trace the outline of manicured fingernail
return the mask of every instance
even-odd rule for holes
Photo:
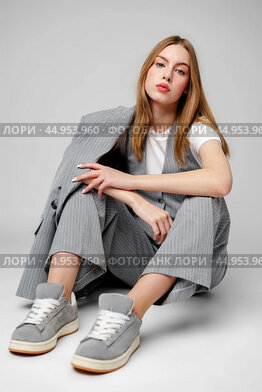
[[[82,193],[85,193],[85,190],[83,190]]]
[[[76,180],[78,178],[76,177],[72,179],[72,182]]]
[[[80,164],[76,166],[78,167],[78,168],[82,166],[82,164]]]

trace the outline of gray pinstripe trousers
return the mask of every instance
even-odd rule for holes
[[[186,299],[198,292],[207,291],[218,285],[225,275],[227,265],[221,262],[221,257],[225,262],[227,255],[227,242],[230,224],[224,199],[201,196],[188,196],[181,204],[171,228],[163,244],[159,244],[146,233],[133,211],[122,202],[104,194],[101,198],[106,198],[106,211],[105,218],[103,222],[103,212],[99,210],[100,203],[96,203],[97,209],[97,222],[91,222],[89,198],[81,192],[87,185],[83,184],[69,196],[64,207],[56,228],[52,244],[44,268],[47,274],[51,257],[54,253],[65,251],[84,257],[73,288],[74,292],[80,290],[105,272],[99,267],[100,261],[96,262],[95,258],[106,255],[107,268],[114,275],[132,287],[135,285],[140,276],[150,273],[160,273],[178,277],[175,283],[166,294],[156,301],[154,305],[162,305]],[[107,231],[106,241],[103,240],[104,252],[99,255],[96,246],[98,236],[102,236]],[[198,256],[205,263],[193,262],[193,256]],[[98,199],[97,190],[92,190],[95,203]],[[179,265],[177,261],[181,261],[181,255],[185,260]]]

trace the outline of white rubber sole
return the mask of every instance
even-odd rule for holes
[[[116,358],[109,360],[100,360],[86,357],[75,354],[73,356],[71,363],[74,367],[81,370],[85,370],[93,372],[102,373],[113,371],[118,369],[126,364],[130,357],[133,352],[139,347],[140,343],[140,334],[138,334],[127,351],[120,356]]]
[[[57,339],[63,336],[68,335],[77,331],[79,326],[78,318],[67,324],[58,331],[53,337],[48,340],[41,342],[31,342],[16,340],[10,340],[9,351],[14,352],[30,354],[37,354],[44,353],[50,351],[55,348],[57,343]]]

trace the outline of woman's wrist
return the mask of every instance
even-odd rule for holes
[[[131,190],[133,191],[128,191],[130,194],[129,200],[130,200],[128,204],[131,208],[137,203],[142,201],[140,200],[145,200],[142,196],[135,191]]]

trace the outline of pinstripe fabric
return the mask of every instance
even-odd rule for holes
[[[35,237],[29,255],[30,260],[26,264],[15,295],[31,299],[35,299],[35,290],[38,283],[46,282],[47,278],[47,273],[44,269],[45,264],[61,214],[65,204],[74,191],[81,187],[81,183],[73,183],[72,178],[83,173],[82,169],[77,168],[77,164],[85,162],[95,162],[99,160],[100,156],[107,153],[112,147],[116,141],[119,134],[108,137],[109,132],[108,127],[112,124],[125,124],[129,125],[132,121],[135,111],[135,106],[128,108],[119,106],[115,108],[90,113],[82,117],[79,124],[77,134],[73,137],[71,142],[64,152],[62,160],[56,171],[41,217],[40,221],[34,233]],[[96,207],[99,210],[100,220],[104,220],[105,210],[105,199],[98,200],[95,204],[92,191],[85,195],[91,206],[90,210],[95,213],[91,220],[93,222],[96,218]],[[100,137],[83,136],[84,132],[82,125],[88,126],[91,124],[99,128],[102,132]],[[107,269],[102,259],[101,265],[95,270],[89,275],[94,279]],[[101,236],[96,238],[97,249],[101,250],[103,247]],[[33,259],[34,264],[30,263]]]
[[[81,134],[74,137],[64,153],[62,161],[58,168],[39,224],[35,232],[35,238],[30,253],[35,255],[37,266],[25,268],[15,295],[27,298],[34,299],[36,285],[47,280],[48,264],[51,255],[59,251],[67,251],[84,256],[88,254],[99,254],[99,258],[91,263],[83,263],[79,270],[73,290],[78,291],[109,269],[113,274],[127,283],[132,287],[140,276],[149,273],[163,273],[178,277],[174,286],[154,304],[160,305],[188,298],[195,293],[211,289],[221,281],[226,271],[226,265],[219,264],[219,255],[226,256],[230,224],[230,219],[224,198],[218,198],[178,195],[159,192],[137,191],[150,202],[168,211],[174,222],[164,242],[161,246],[152,239],[153,231],[150,226],[137,216],[123,203],[104,194],[100,200],[95,189],[84,195],[80,191],[86,186],[81,183],[72,183],[71,179],[83,171],[76,166],[83,162],[96,162],[113,148],[119,134],[108,137],[81,137]],[[95,123],[104,124],[103,132],[108,132],[108,122],[131,125],[135,111],[135,105],[129,108],[121,107],[92,113],[82,117],[78,128],[81,132],[81,124]],[[185,168],[179,167],[174,160],[173,145],[174,127],[167,144],[163,173],[168,173],[199,169],[199,165],[188,148],[188,162]],[[145,174],[145,158],[141,163],[137,161],[130,147],[130,135],[128,131],[124,150],[122,145],[121,151],[127,163],[127,170],[133,174]],[[175,254],[210,255],[204,267],[177,266]],[[148,255],[146,265],[139,262],[109,264],[110,255]],[[169,263],[165,265],[155,261],[155,256],[169,256]],[[114,168],[117,162],[112,162]]]

